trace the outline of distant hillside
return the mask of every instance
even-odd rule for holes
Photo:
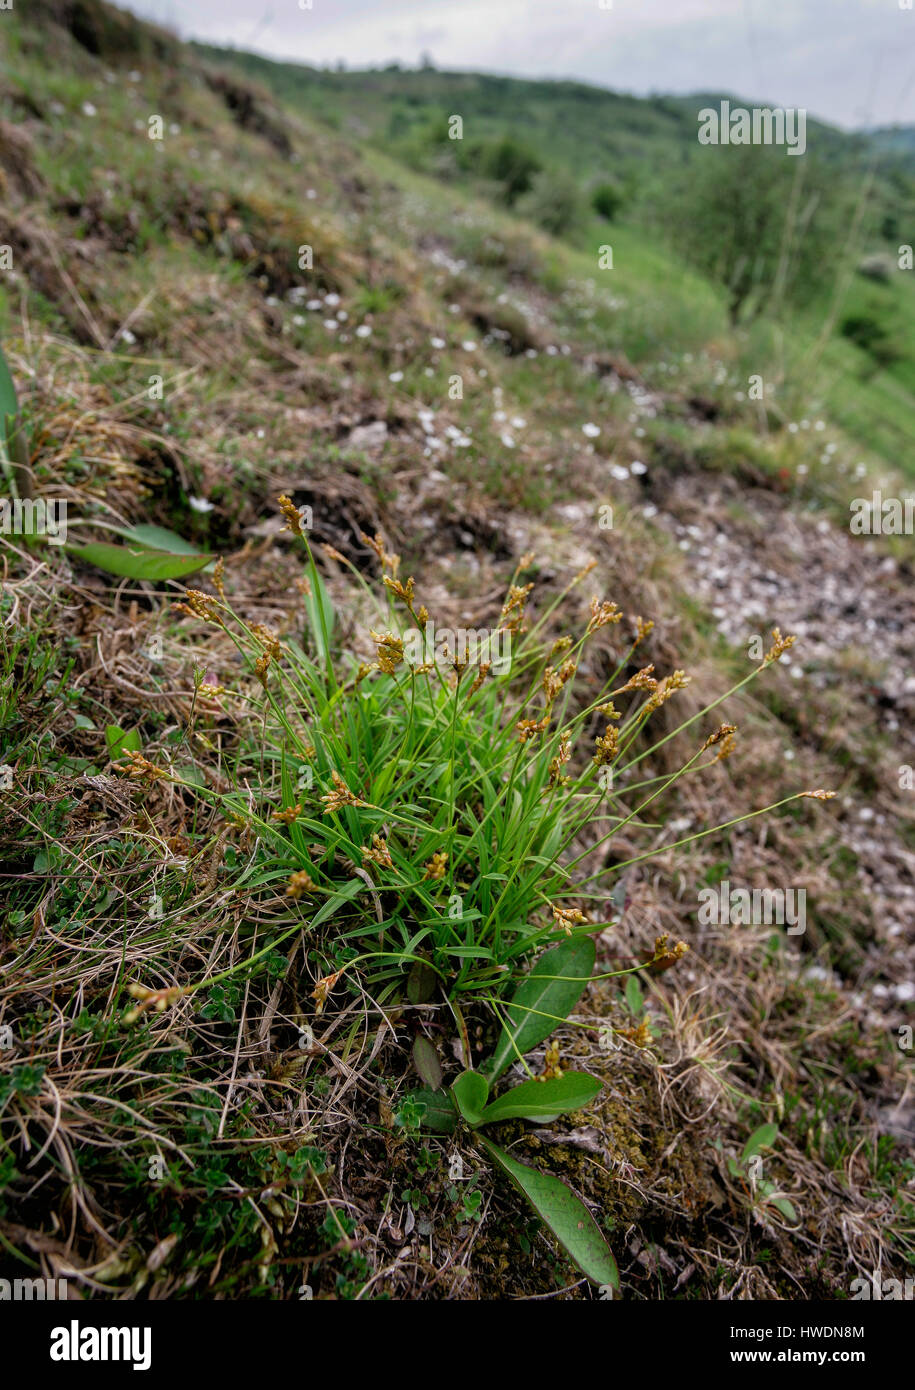
[[[893,126],[878,128],[868,133],[868,138],[880,149],[897,154],[915,161],[915,125],[897,125]]]
[[[411,71],[395,65],[371,70],[329,70],[269,60],[258,55],[204,45],[194,46],[212,62],[228,63],[268,86],[276,97],[361,140],[370,141],[432,172],[452,172],[441,148],[450,115],[459,114],[464,122],[464,141],[486,143],[510,135],[549,165],[569,170],[586,189],[608,179],[619,184],[625,204],[647,202],[697,153],[697,112],[730,99],[731,105],[753,106],[737,94],[701,92],[685,97],[659,95],[641,98],[573,81],[532,80],[488,74],[441,71],[431,67]],[[869,135],[846,132],[808,117],[807,148],[817,159],[856,177],[877,155],[882,157],[874,206],[905,201],[910,212],[915,209],[915,132],[901,128]]]

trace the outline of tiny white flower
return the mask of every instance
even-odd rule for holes
[[[587,422],[582,427],[582,431],[587,438],[595,438],[599,436],[601,432],[601,430],[599,426],[592,422]]]
[[[362,324],[357,327],[355,331],[357,337],[364,339],[370,337],[372,333],[372,327],[366,324]]]
[[[189,496],[189,505],[192,510],[199,513],[207,513],[213,510],[215,506],[206,499],[201,497]]]
[[[82,112],[88,117],[94,117],[97,113],[97,109],[93,103],[89,101],[85,101],[82,105]]]
[[[389,374],[389,380],[393,383],[398,383],[404,380],[404,373],[401,371],[396,371]]]

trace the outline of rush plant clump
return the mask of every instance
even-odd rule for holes
[[[378,615],[370,631],[376,659],[367,662],[339,649],[336,616],[298,514],[287,497],[280,504],[306,555],[304,640],[245,623],[225,596],[189,591],[182,611],[229,634],[260,691],[250,723],[263,740],[263,785],[187,789],[217,801],[229,825],[253,838],[257,849],[235,891],[271,889],[284,898],[293,917],[281,934],[305,930],[321,969],[312,993],[319,1012],[344,979],[377,1008],[402,1000],[411,979],[449,1003],[458,1021],[466,1005],[485,1005],[501,1021],[501,1001],[534,957],[556,941],[593,935],[614,922],[611,878],[625,863],[583,872],[581,863],[631,825],[676,781],[730,755],[737,729],[724,723],[705,735],[677,773],[638,780],[635,768],[680,729],[652,743],[642,735],[653,714],[691,680],[681,669],[659,678],[650,664],[623,676],[651,625],[634,617],[632,635],[605,686],[582,701],[574,698],[578,666],[590,640],[604,626],[622,627],[623,615],[614,603],[594,597],[585,629],[547,645],[541,635],[583,573],[534,621],[527,616],[533,587],[513,577],[496,627],[485,639],[511,655],[498,669],[459,635],[454,650],[428,650],[416,661],[416,634],[426,630],[430,616],[380,537],[364,538],[379,558],[383,583],[379,590],[349,566]],[[123,767],[133,777],[164,779],[169,772],[131,751]],[[769,666],[791,644],[775,630],[771,651],[731,694]],[[580,836],[597,825],[603,833],[583,851]],[[722,702],[724,695],[682,724],[684,730]],[[200,684],[198,695],[217,689],[223,702],[234,698],[225,688]],[[715,832],[713,826],[677,844]]]
[[[638,764],[670,739],[706,718],[725,694],[652,743],[645,726],[691,679],[680,669],[662,677],[647,663],[627,676],[652,625],[638,616],[627,621],[615,603],[594,595],[583,627],[551,642],[543,634],[562,619],[564,602],[590,571],[585,569],[534,619],[532,584],[520,582],[530,559],[518,563],[493,631],[454,635],[454,646],[422,640],[433,627],[413,577],[405,578],[381,536],[363,538],[378,559],[381,583],[375,586],[348,565],[374,615],[364,634],[375,650],[372,661],[346,650],[329,594],[295,505],[284,496],[279,505],[304,551],[304,628],[299,636],[248,623],[234,610],[218,574],[217,595],[190,590],[180,610],[231,639],[247,672],[234,691],[223,674],[198,685],[198,699],[238,700],[249,735],[236,768],[221,764],[220,789],[170,779],[218,804],[229,833],[241,835],[249,851],[233,893],[277,901],[280,909],[246,955],[224,971],[175,990],[153,991],[136,982],[128,1022],[236,976],[264,969],[285,940],[302,937],[314,1016],[325,1023],[344,1002],[384,1017],[431,1000],[452,1013],[467,1069],[472,1066],[467,1015],[501,1036],[486,1075],[468,1069],[446,1100],[441,1061],[429,1039],[418,1037],[413,1060],[428,1089],[416,1099],[432,1128],[483,1124],[509,1114],[542,1117],[584,1104],[600,1087],[593,1079],[542,1075],[520,1109],[489,1098],[489,1088],[513,1061],[534,1077],[523,1056],[569,1016],[594,972],[594,936],[616,921],[612,880],[627,864],[659,853],[657,848],[608,866],[605,851],[620,831],[643,824],[645,813],[674,783],[730,755],[737,728],[725,723],[701,730],[691,756],[673,773],[641,778]],[[528,1197],[580,1265],[608,1272],[607,1257],[576,1250],[577,1200],[564,1186],[565,1234],[535,1197],[541,1187],[487,1139],[483,1145]],[[605,627],[631,631],[603,687],[578,694],[579,666],[595,634]],[[123,770],[152,782],[171,774],[132,751]],[[728,695],[752,680],[792,644],[776,630],[766,657]],[[660,942],[659,969],[674,964],[687,951],[684,942],[670,948]],[[681,846],[725,827],[714,826],[675,842]],[[726,823],[776,809],[784,800]]]

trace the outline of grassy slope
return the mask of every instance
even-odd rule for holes
[[[203,47],[207,57],[245,72],[314,119],[430,172],[443,160],[451,183],[456,174],[446,157],[445,122],[453,111],[465,120],[465,139],[491,141],[510,133],[539,155],[547,166],[569,170],[586,189],[606,179],[616,182],[625,194],[622,222],[612,227],[596,218],[574,230],[575,243],[592,249],[611,241],[626,283],[654,298],[659,271],[684,283],[676,268],[676,241],[654,256],[645,248],[644,201],[679,174],[695,150],[696,111],[721,99],[718,93],[687,98],[634,98],[571,82],[555,83],[433,71],[329,72]],[[773,362],[763,335],[751,334],[747,370],[786,381],[786,409],[819,396],[847,431],[893,466],[915,471],[907,441],[915,431],[915,273],[899,272],[885,285],[874,285],[850,274],[838,302],[832,298],[787,327],[788,342]],[[861,249],[852,249],[852,265],[863,249],[896,253],[896,242],[913,242],[911,198],[901,201],[889,166],[878,165]],[[868,140],[810,121],[807,138],[809,150],[858,181],[870,158]],[[897,356],[884,368],[836,332],[843,319],[863,314],[873,317],[892,343]],[[680,294],[681,320],[671,325],[675,344],[688,339],[693,312],[704,314],[703,293],[698,287],[694,302]],[[874,237],[882,205],[906,207],[895,242]],[[658,346],[650,340],[642,354],[638,332],[632,340],[625,324],[628,352],[648,362]],[[836,247],[836,275],[844,284],[843,248]],[[824,323],[832,324],[825,353],[817,347]],[[649,245],[659,237],[656,226],[649,231]]]
[[[547,599],[581,563],[587,528],[570,538],[562,507],[618,507],[613,544],[600,549],[600,588],[661,619],[649,655],[663,670],[688,659],[717,690],[742,660],[721,638],[668,535],[643,518],[640,495],[608,473],[614,459],[648,458],[658,501],[694,476],[699,497],[729,476],[755,478],[754,508],[789,487],[796,511],[821,519],[840,509],[857,448],[831,427],[837,453],[826,467],[812,433],[789,434],[736,398],[754,347],[731,338],[717,292],[625,227],[618,229],[613,277],[596,274],[591,256],[549,240],[508,215],[254,96],[256,128],[240,129],[191,56],[163,67],[132,50],[98,60],[54,27],[34,33],[18,17],[5,31],[3,117],[28,131],[31,152],[5,173],[4,237],[15,246],[20,278],[4,287],[4,338],[30,422],[39,489],[69,498],[78,516],[155,520],[231,555],[229,589],[252,620],[294,623],[294,561],[268,528],[280,487],[315,503],[317,535],[366,564],[354,527],[383,526],[452,613],[497,611],[518,527],[542,552],[537,577]],[[4,648],[3,758],[15,767],[20,800],[5,804],[4,861],[17,886],[3,945],[20,973],[14,1063],[6,1083],[4,1250],[25,1268],[62,1260],[87,1271],[81,1290],[292,1297],[305,1276],[321,1295],[353,1297],[401,1246],[406,1208],[431,1221],[448,1274],[417,1249],[374,1293],[460,1297],[539,1291],[574,1279],[489,1174],[482,1178],[490,1207],[478,1236],[449,1192],[443,1146],[405,1143],[390,1118],[408,1072],[406,1037],[359,1067],[358,1099],[338,1100],[342,1071],[297,1051],[295,1023],[307,1006],[294,980],[282,990],[268,1052],[251,1043],[275,998],[274,975],[130,1031],[120,1024],[128,979],[181,979],[201,948],[234,960],[262,903],[225,904],[245,851],[188,801],[124,786],[107,761],[103,725],[138,727],[146,752],[179,751],[203,777],[218,776],[225,746],[246,748],[245,722],[191,718],[194,668],[232,669],[229,658],[142,586],[122,593],[82,567],[41,580],[13,544],[14,581],[3,601],[16,635]],[[649,949],[660,924],[691,934],[696,886],[774,855],[790,875],[823,864],[819,914],[806,944],[827,973],[800,978],[798,959],[764,932],[695,942],[695,964],[649,987],[659,1053],[628,1048],[608,1064],[580,1033],[561,1031],[562,1047],[611,1082],[595,1124],[600,1154],[567,1143],[541,1153],[593,1200],[610,1231],[636,1226],[623,1267],[630,1296],[666,1296],[690,1254],[697,1271],[680,1295],[842,1296],[849,1261],[902,1268],[911,1250],[911,1169],[904,1147],[874,1124],[875,1107],[894,1097],[898,1050],[847,1008],[846,984],[889,971],[856,880],[857,856],[820,810],[774,820],[765,852],[732,837],[665,858],[641,884],[621,951]],[[864,752],[848,730],[866,717],[866,682],[850,683],[840,699],[782,681],[767,701],[739,707],[749,740],[745,763],[702,792],[701,815],[716,819],[784,784],[783,748],[798,748],[797,775],[858,790],[892,749],[877,740]],[[774,1173],[804,1213],[800,1234],[785,1233],[734,1185],[714,1145],[736,1154],[754,1125],[773,1115],[783,1125]],[[308,293],[334,291],[349,317],[338,329],[288,298],[302,241],[317,248]],[[45,1184],[27,1200],[19,1119],[37,1145],[54,1124],[51,1081],[65,1104]],[[420,407],[461,431],[469,446],[431,448],[416,421]],[[626,1021],[628,1005],[607,984],[595,989],[588,1016]],[[290,1158],[305,1147],[322,1155],[279,1195],[238,1200],[288,1179]],[[354,425],[386,421],[384,453],[348,442]],[[658,1057],[676,1078],[677,1120],[660,1103]],[[143,133],[153,111],[174,125],[160,151]],[[70,1240],[56,1237],[75,1189],[83,1213]],[[344,1135],[355,1134],[362,1166],[337,1168]],[[161,926],[147,916],[151,877],[167,905]],[[854,394],[863,429],[879,382]],[[156,632],[166,641],[161,670],[142,655]],[[595,456],[580,427],[597,418],[604,433]],[[154,372],[168,381],[164,404],[144,393]],[[689,797],[663,806],[667,819],[698,810]],[[148,1160],[165,1156],[166,1181],[149,1182]],[[344,1216],[363,1245],[338,1249]],[[174,1238],[168,1261],[151,1271],[150,1252]],[[453,372],[464,376],[464,400],[447,399]],[[843,1222],[852,1211],[857,1233],[849,1250]]]

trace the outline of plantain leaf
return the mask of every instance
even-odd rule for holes
[[[778,1209],[787,1219],[793,1223],[797,1223],[798,1219],[797,1212],[792,1203],[786,1198],[769,1198],[770,1204]]]
[[[144,548],[179,555],[196,555],[200,553],[196,546],[169,529],[151,523],[141,523],[119,531],[126,539]]]
[[[160,551],[137,549],[100,542],[93,542],[80,546],[67,546],[68,551],[78,558],[113,575],[139,580],[164,580],[182,577],[201,569],[209,563],[212,557],[208,555],[173,554]]]
[[[428,1039],[419,1035],[414,1042],[412,1052],[414,1065],[422,1080],[434,1091],[438,1091],[441,1087],[442,1077],[442,1069],[436,1049]]]
[[[565,941],[543,953],[516,991],[507,1011],[508,1017],[487,1071],[490,1081],[494,1081],[511,1062],[537,1045],[568,1017],[584,990],[593,971],[596,949],[592,938],[583,936]]]
[[[537,1213],[553,1233],[578,1267],[593,1283],[619,1288],[619,1276],[615,1260],[594,1218],[577,1195],[556,1177],[530,1168],[511,1157],[507,1152],[480,1135],[479,1140],[493,1159],[527,1198]]]
[[[742,1164],[746,1165],[749,1159],[758,1153],[760,1149],[772,1147],[778,1134],[778,1127],[772,1123],[768,1123],[757,1128],[747,1141],[742,1154]]]
[[[105,733],[110,759],[115,761],[129,751],[142,752],[142,743],[137,729],[126,731],[120,726],[113,723],[105,726]]]
[[[452,1092],[461,1114],[469,1125],[474,1126],[479,1125],[488,1097],[488,1085],[484,1076],[477,1072],[469,1070],[463,1072],[452,1085]]]
[[[522,1083],[486,1106],[481,1115],[480,1124],[494,1123],[511,1118],[545,1119],[582,1108],[600,1092],[602,1083],[590,1074],[579,1072],[569,1072],[558,1078],[541,1081],[535,1079]]]

